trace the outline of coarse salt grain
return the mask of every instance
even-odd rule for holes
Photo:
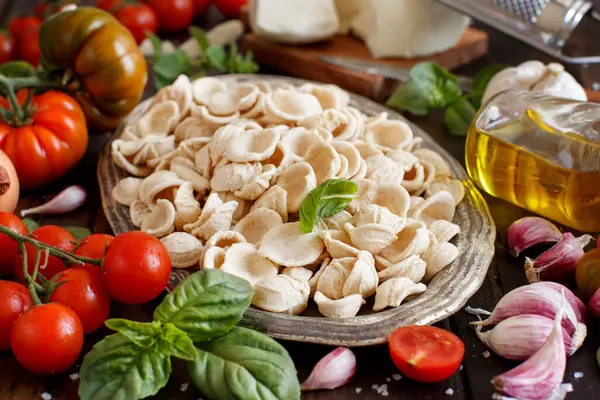
[[[388,382],[391,382],[391,378],[387,377],[389,378],[386,378],[387,383]]]
[[[52,395],[49,393],[46,392],[42,393],[40,397],[44,400],[50,400],[52,399]]]
[[[462,363],[459,367],[459,370],[462,371],[464,367],[463,367]]]
[[[454,394],[454,390],[452,388],[448,388],[445,392],[446,395],[452,396]]]
[[[362,388],[356,388],[355,390],[357,394],[361,392],[362,390]]]
[[[179,390],[183,392],[187,390],[189,385],[188,383],[183,383],[185,384],[181,384],[180,388],[181,389]]]
[[[492,355],[491,354],[489,351],[485,351],[481,354],[485,357],[483,358],[488,358]]]
[[[583,377],[584,375],[584,373],[582,372],[575,372],[573,375],[573,376],[575,379],[579,379]]]
[[[374,384],[370,387],[373,388],[371,389],[378,390],[379,386],[377,384]]]
[[[70,379],[74,381],[78,379],[79,379],[79,375],[78,373],[74,373],[69,375]]]
[[[398,381],[403,377],[399,374],[393,374],[392,377],[394,380]]]

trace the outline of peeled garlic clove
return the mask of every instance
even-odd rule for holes
[[[301,391],[306,391],[324,389],[336,389],[350,382],[356,371],[356,358],[354,354],[350,349],[343,347],[338,347],[319,361],[313,369],[309,377],[301,386]]]
[[[554,327],[553,320],[544,316],[529,314],[524,314],[509,318],[501,322],[492,329],[485,332],[481,332],[482,326],[477,327],[476,333],[480,340],[495,353],[504,358],[514,360],[525,360],[534,355],[544,344],[548,338]],[[563,328],[561,328],[565,347],[568,355],[574,354],[583,342],[581,340],[577,343],[573,342],[572,339]]]
[[[562,238],[562,234],[558,228],[552,223],[545,219],[538,217],[525,217],[516,221],[509,227],[507,235],[507,246],[511,255],[517,256],[523,251],[538,244],[547,243],[556,243]]]
[[[544,400],[549,398],[560,386],[564,376],[566,365],[566,355],[561,322],[567,302],[561,293],[560,305],[555,317],[552,331],[544,344],[534,355],[518,366],[505,373],[494,378],[491,383],[497,390],[513,397],[521,399]]]
[[[584,247],[594,238],[589,235],[582,235],[581,237],[575,238],[572,234],[567,232],[562,237],[553,247],[543,253],[534,260],[526,258],[525,267],[525,271],[527,278],[530,283],[536,282],[543,280],[559,281],[560,282],[569,280],[573,278],[577,263],[584,254]]]

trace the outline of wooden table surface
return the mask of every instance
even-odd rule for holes
[[[405,378],[397,381],[391,377],[397,372],[388,355],[387,345],[354,349],[358,359],[358,368],[354,379],[345,387],[332,391],[323,391],[306,394],[302,398],[311,400],[374,399],[382,398],[371,386],[387,384],[390,399],[489,399],[493,392],[490,382],[491,378],[517,365],[492,354],[488,359],[483,355],[487,349],[480,342],[469,324],[474,318],[462,311],[438,324],[442,328],[453,330],[465,343],[466,351],[462,369],[450,379],[441,383],[424,385],[415,383]],[[70,184],[80,184],[87,190],[88,200],[82,208],[70,214],[56,217],[39,217],[37,221],[43,225],[50,224],[85,226],[98,233],[112,233],[101,208],[95,170],[98,155],[107,139],[107,135],[92,136],[86,157],[67,177],[49,187],[33,192],[23,193],[19,207],[24,208],[40,204]],[[506,228],[512,221],[526,214],[523,210],[488,196],[488,201],[498,227],[496,254],[483,286],[469,301],[470,306],[492,309],[503,294],[526,283],[523,271],[523,258],[516,259],[508,255],[504,246]],[[49,392],[55,399],[68,400],[77,399],[78,381],[69,376],[79,370],[79,362],[65,374],[50,378],[34,376],[19,366],[9,353],[0,353],[0,400],[20,400],[39,399],[42,393]],[[567,398],[584,400],[600,398],[600,371],[594,354],[600,345],[600,322],[594,321],[589,324],[588,337],[583,347],[569,359],[564,382],[571,382],[575,390]],[[473,74],[481,67],[494,62],[514,64],[530,59],[549,61],[548,58],[497,32],[491,31],[491,47],[490,56],[458,71],[465,74]],[[449,136],[444,132],[441,115],[436,114],[426,118],[417,118],[413,120],[428,132],[458,160],[464,160],[464,139]],[[332,348],[323,346],[284,342],[295,362],[301,381],[307,377],[313,365]],[[191,385],[182,391],[189,382],[184,364],[176,362],[170,382],[155,398],[160,399],[200,399],[200,394]],[[32,11],[35,0],[0,0],[0,26],[4,26],[14,16]],[[142,320],[150,320],[154,305],[132,306],[113,303],[111,316]],[[588,88],[600,79],[600,67],[589,66],[572,71]],[[83,354],[109,331],[102,330],[86,337]],[[213,10],[207,20],[197,21],[199,25],[212,24],[219,18]],[[572,376],[576,372],[584,372],[583,377],[576,379]],[[153,87],[148,87],[147,96],[153,92]],[[596,43],[596,53],[600,53],[600,46]]]

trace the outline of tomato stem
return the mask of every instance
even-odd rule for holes
[[[36,249],[45,250],[51,255],[58,257],[72,264],[82,265],[86,263],[98,266],[101,266],[102,260],[100,259],[90,258],[71,254],[57,248],[41,242],[31,237],[21,235],[1,225],[0,226],[0,233],[4,234],[19,243],[19,247],[25,243],[33,245]]]
[[[36,288],[35,281],[29,273],[28,270],[28,257],[25,245],[26,244],[20,241],[19,246],[23,261],[22,265],[24,278],[27,285],[34,304],[39,305],[43,304],[40,299],[37,293]],[[36,258],[36,264],[39,263],[40,252],[38,251]],[[34,275],[37,275],[36,267],[34,270]]]

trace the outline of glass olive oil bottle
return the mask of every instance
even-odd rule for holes
[[[600,104],[580,102],[526,92],[509,91],[500,94],[487,103],[474,120],[470,128],[466,145],[466,164],[470,176],[480,188],[492,195],[506,200],[540,215],[581,231],[592,232],[600,231]]]

